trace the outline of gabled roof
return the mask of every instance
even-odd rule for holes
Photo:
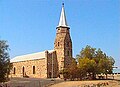
[[[69,27],[67,24],[65,12],[64,7],[64,2],[62,5],[62,9],[60,19],[59,23],[57,27]]]
[[[11,64],[13,62],[18,62],[31,60],[42,59],[46,57],[45,54],[46,51],[42,51],[44,52],[40,52],[29,54],[23,55],[21,56],[17,56],[10,60]],[[54,51],[55,50],[46,50],[50,53]]]

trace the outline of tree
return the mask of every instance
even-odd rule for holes
[[[77,77],[77,72],[78,68],[77,67],[77,63],[75,59],[73,57],[70,65],[69,65],[67,69],[68,69],[68,73],[70,77],[69,77],[71,80],[75,80],[73,79]]]
[[[78,60],[78,68],[83,71],[81,72],[85,74],[88,75],[86,74],[91,75],[92,73],[92,79],[95,79],[96,74],[102,74],[100,73],[106,74],[106,78],[108,73],[112,73],[113,66],[115,62],[113,58],[106,55],[100,48],[97,50],[95,49],[97,48],[92,48],[92,47],[87,45],[86,47],[81,50],[80,55],[79,53],[76,57]]]
[[[102,73],[106,75],[106,80],[107,78],[107,74],[111,74],[113,69],[113,66],[115,62],[113,58],[111,57],[106,57],[108,58],[100,59],[98,66],[100,70],[99,72]]]
[[[73,79],[77,77],[77,72],[78,68],[77,67],[77,63],[75,59],[73,57],[71,61],[71,63],[67,66],[69,67],[62,69],[64,70],[59,71],[61,72],[59,73],[64,75],[62,76],[66,79],[68,79],[75,80]]]
[[[7,47],[9,47],[6,41],[4,40],[0,40],[0,82],[2,82],[6,81],[10,72],[11,66],[10,62],[9,53],[8,54],[9,48]]]
[[[92,48],[92,47],[87,45],[86,47],[81,50],[79,57],[83,58],[87,58],[91,59],[95,57],[95,52],[96,48]]]
[[[94,59],[97,64],[99,63],[100,59],[102,59],[106,58],[106,54],[104,53],[103,52],[100,48],[95,52],[95,58]]]
[[[60,71],[59,75],[60,74],[63,76],[64,80],[68,79],[69,77],[69,73],[67,68],[65,68],[61,70]]]
[[[97,66],[95,61],[92,59],[86,58],[82,58],[78,60],[78,68],[83,71],[85,77],[88,73],[88,75],[91,79],[94,78],[94,74],[96,71],[96,66]],[[86,74],[86,75],[85,76],[85,74]]]

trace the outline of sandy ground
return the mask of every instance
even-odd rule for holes
[[[102,84],[102,86],[99,87],[120,87],[120,74],[119,75],[114,75],[114,80],[93,80],[93,81],[66,81],[66,82],[62,82],[57,84],[51,85],[50,87],[89,87],[90,86],[90,87],[98,87],[94,85],[97,85],[97,84]],[[108,78],[110,78],[113,79],[113,77],[112,76],[108,76]],[[88,85],[90,85],[88,86]],[[108,83],[108,84],[107,84]],[[104,84],[105,84],[105,85]],[[107,85],[106,85],[107,84]],[[104,86],[103,86],[104,85]]]
[[[114,80],[101,80],[85,81],[64,81],[63,79],[55,78],[53,82],[51,79],[34,78],[11,78],[11,79],[10,81],[0,85],[8,85],[3,87],[5,87],[9,86],[10,87],[120,87],[120,74],[118,75],[114,75]],[[113,77],[111,76],[107,76],[112,79]],[[102,86],[97,86],[95,85],[99,85],[98,84]]]
[[[97,87],[94,85],[98,84],[100,84],[103,85],[99,87],[120,87],[120,83],[119,85],[118,81],[110,80],[98,80],[96,81],[68,81],[60,83],[53,85],[49,86],[52,87],[88,87],[88,85],[91,87]]]

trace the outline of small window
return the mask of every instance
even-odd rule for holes
[[[14,75],[16,72],[16,68],[14,66],[13,73]]]
[[[59,43],[58,41],[58,45],[59,47]]]
[[[35,74],[35,66],[33,66],[33,74]]]
[[[69,51],[67,51],[67,56],[69,56]]]
[[[67,47],[69,47],[69,42],[67,42]]]

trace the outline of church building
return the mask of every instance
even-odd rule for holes
[[[13,77],[23,77],[25,76],[39,78],[43,78],[58,77],[59,73],[59,71],[63,69],[69,67],[67,66],[71,63],[72,57],[72,43],[70,35],[70,27],[68,26],[65,13],[64,5],[63,3],[62,7],[59,23],[57,27],[56,28],[56,37],[54,43],[54,49],[52,50],[46,50],[42,52],[40,52],[29,54],[18,56],[17,56],[9,61],[12,63],[13,67],[10,73],[12,74],[9,74]]]

